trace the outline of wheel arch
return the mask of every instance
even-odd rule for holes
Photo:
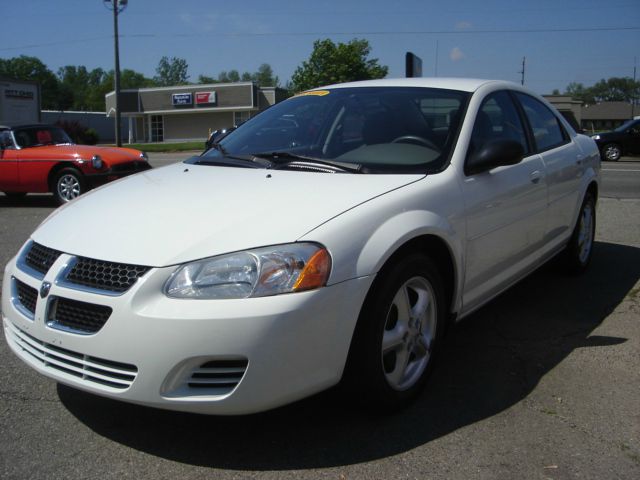
[[[416,236],[400,245],[386,260],[377,273],[380,274],[387,270],[400,259],[415,253],[422,253],[429,257],[435,265],[443,280],[446,299],[448,307],[448,313],[451,314],[455,311],[456,304],[454,300],[458,290],[457,285],[458,275],[456,270],[457,264],[452,250],[450,246],[442,237],[432,233]],[[375,280],[370,289],[370,291],[375,288]]]
[[[50,192],[54,192],[55,185],[53,184],[56,176],[60,171],[67,168],[71,168],[75,170],[82,176],[84,175],[80,168],[77,167],[73,162],[65,161],[58,161],[50,170],[47,177],[47,183]]]

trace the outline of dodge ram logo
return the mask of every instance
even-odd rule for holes
[[[47,297],[50,291],[51,285],[51,283],[46,281],[41,284],[40,291],[39,290],[40,295],[43,299]]]

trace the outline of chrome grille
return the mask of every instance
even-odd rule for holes
[[[133,173],[137,172],[146,171],[152,167],[145,161],[134,161],[132,162],[124,163],[113,165],[111,168],[111,172],[116,173]]]
[[[27,354],[37,363],[46,369],[56,370],[78,378],[87,383],[99,384],[119,390],[129,388],[135,379],[138,371],[137,367],[134,365],[98,358],[58,347],[41,341],[21,330],[8,321],[8,338],[13,345]]]
[[[82,257],[78,257],[76,262],[66,275],[65,280],[70,283],[84,286],[100,290],[106,290],[111,292],[122,293],[126,292],[132,285],[150,269],[149,267],[104,261]]]
[[[70,331],[74,333],[91,334],[98,332],[105,324],[112,312],[111,308],[107,306],[93,304],[65,298],[56,297],[52,299],[49,309],[48,319],[47,323],[50,327]]]
[[[14,278],[15,283],[18,302],[29,312],[33,315],[35,312],[38,292],[35,288],[31,287],[24,283]]]
[[[229,393],[238,385],[246,371],[248,364],[248,359],[240,359],[236,360],[220,360],[208,361],[193,371],[188,381],[188,386],[192,388],[203,389],[208,389],[207,394],[222,395]]]
[[[46,274],[56,260],[60,256],[61,252],[41,245],[33,242],[27,254],[24,259],[26,265],[43,274]]]

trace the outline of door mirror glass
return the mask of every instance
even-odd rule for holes
[[[471,175],[487,171],[497,167],[517,164],[524,158],[524,149],[521,143],[513,140],[495,140],[484,144],[481,149],[473,154],[467,161],[465,168],[465,175]]]

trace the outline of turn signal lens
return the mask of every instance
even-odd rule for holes
[[[318,288],[326,284],[331,268],[331,259],[326,249],[321,248],[312,256],[304,267],[293,287],[293,291],[300,291]]]

